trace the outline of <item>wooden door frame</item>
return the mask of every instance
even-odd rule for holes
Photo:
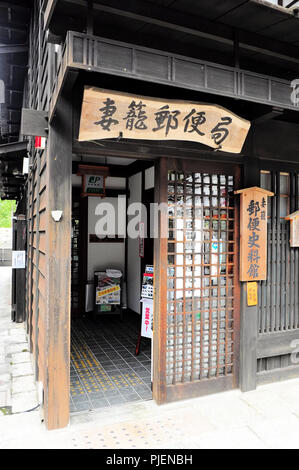
[[[234,258],[235,273],[234,280],[234,335],[233,346],[234,356],[233,365],[234,373],[228,376],[198,380],[193,382],[170,385],[166,385],[166,356],[167,304],[167,247],[168,239],[158,238],[154,239],[154,292],[155,296],[154,305],[153,365],[153,398],[159,404],[228,390],[239,386],[240,342],[240,324],[241,290],[239,279],[239,200],[235,195],[235,226],[234,239],[235,243]],[[239,189],[241,184],[241,170],[240,165],[194,160],[177,159],[163,157],[155,162],[155,203],[168,203],[167,186],[167,176],[168,170],[180,171],[207,172],[215,174],[229,174],[235,177],[234,189]],[[167,227],[168,221],[167,216],[159,212],[158,222],[160,234]]]

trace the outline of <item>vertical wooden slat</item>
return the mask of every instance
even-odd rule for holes
[[[154,239],[154,291],[155,295],[154,308],[154,330],[153,353],[153,397],[159,405],[166,401],[166,343],[167,317],[167,238],[163,238],[159,237]],[[155,165],[155,203],[167,203],[167,158],[161,158]],[[166,233],[167,222],[167,214],[159,214],[159,233]]]
[[[39,369],[38,365],[39,361],[38,338],[38,324],[39,310],[38,305],[39,293],[38,289],[39,279],[39,236],[40,238],[39,229],[39,224],[40,186],[40,156],[38,152],[37,156],[36,179],[36,208],[37,206],[35,219],[36,225],[36,280],[34,294],[34,308],[33,306],[34,314],[34,324],[35,322],[34,331],[35,355],[35,379],[38,380],[39,376]]]
[[[281,250],[281,234],[280,211],[280,174],[278,171],[276,174],[276,192],[277,196],[276,217],[276,241],[275,246],[276,250],[275,251],[275,332],[280,330],[281,317],[280,300],[280,288],[281,290],[280,281],[280,272]]]

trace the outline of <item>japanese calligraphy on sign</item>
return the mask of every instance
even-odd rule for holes
[[[250,127],[250,122],[242,118],[220,106],[193,102],[165,100],[134,95],[91,87],[85,87],[82,106],[79,136],[79,141],[84,141],[119,137],[136,139],[157,140],[182,140],[195,141],[223,151],[234,153],[240,153]]]
[[[258,304],[258,293],[257,282],[248,282],[247,285],[247,305],[250,306],[254,306]]]
[[[251,281],[266,280],[267,276],[267,200],[268,196],[273,196],[273,193],[258,187],[253,187],[234,192],[241,195],[240,212],[240,281]]]

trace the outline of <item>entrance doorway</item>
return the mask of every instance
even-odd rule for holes
[[[233,191],[239,187],[239,168],[235,167],[194,161],[167,159],[160,161],[159,178],[157,193],[160,202],[167,203],[169,213],[161,218],[160,225],[168,226],[168,239],[157,239],[156,289],[159,293],[155,300],[155,313],[154,324],[159,332],[154,342],[154,354],[160,367],[154,369],[154,397],[161,403],[227,390],[238,386],[240,289],[238,279],[238,202]]]
[[[140,240],[129,239],[121,246],[122,241],[102,243],[90,247],[90,224],[85,238],[89,255],[84,263],[93,267],[87,271],[86,282],[96,270],[110,268],[123,270],[124,279],[124,311],[123,320],[117,315],[104,315],[94,316],[85,309],[83,314],[73,318],[72,328],[71,381],[71,411],[83,411],[149,399],[154,398],[159,404],[231,389],[238,386],[240,286],[238,280],[239,211],[238,199],[233,192],[240,187],[240,170],[238,166],[201,162],[194,160],[182,160],[161,158],[155,165],[155,175],[151,170],[151,178],[143,173],[131,175],[126,183],[128,202],[143,201],[146,207],[152,202],[163,203],[167,210],[159,210],[158,220],[159,236],[153,240],[148,238],[140,246]],[[142,339],[140,356],[134,355],[140,327],[140,303],[142,276],[146,266],[154,264],[154,324],[153,349],[149,339]],[[123,268],[116,263],[116,253],[125,255]],[[88,198],[87,210],[88,214],[96,198]],[[80,235],[78,241],[78,250],[84,258],[84,248],[80,247]],[[95,256],[100,253],[100,257],[95,262]],[[76,234],[81,233],[77,226]]]
[[[143,166],[132,166],[132,172],[125,166],[133,163],[122,159],[116,160],[111,158],[107,165],[112,176],[106,177],[106,197],[81,197],[80,179],[73,178],[73,199],[72,262],[72,316],[71,339],[70,384],[70,411],[75,413],[148,400],[152,399],[152,385],[151,338],[142,337],[137,355],[136,350],[141,329],[142,310],[141,295],[143,274],[148,266],[153,266],[153,239],[144,239],[142,251],[139,238],[122,237],[117,233],[107,236],[97,236],[95,228],[100,217],[98,203],[112,204],[117,218],[120,210],[119,197],[125,198],[125,207],[142,202],[146,208],[154,199],[153,165]],[[111,284],[119,286],[119,304],[97,304],[97,294],[99,286]],[[127,223],[131,216],[127,215]]]

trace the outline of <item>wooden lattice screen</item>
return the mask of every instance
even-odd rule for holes
[[[259,338],[271,340],[278,332],[287,334],[299,329],[299,249],[290,247],[290,222],[285,220],[285,216],[299,208],[299,176],[297,171],[263,170],[261,174],[261,186],[274,192],[274,197],[269,200],[268,229],[268,247],[267,280],[261,283],[259,302],[259,313],[258,332]],[[291,365],[290,353],[258,358],[257,369],[258,373],[274,369],[287,367]]]
[[[160,296],[167,296],[165,322],[161,319],[160,328],[166,327],[165,344],[165,401],[178,398],[178,394],[184,395],[206,393],[236,386],[236,380],[239,349],[239,304],[240,300],[238,277],[238,214],[234,192],[236,185],[234,170],[229,172],[223,168],[207,166],[203,169],[201,164],[180,162],[181,169],[177,170],[170,159],[166,176],[168,213],[168,238],[163,256],[167,265],[166,276],[167,290],[161,285]]]

